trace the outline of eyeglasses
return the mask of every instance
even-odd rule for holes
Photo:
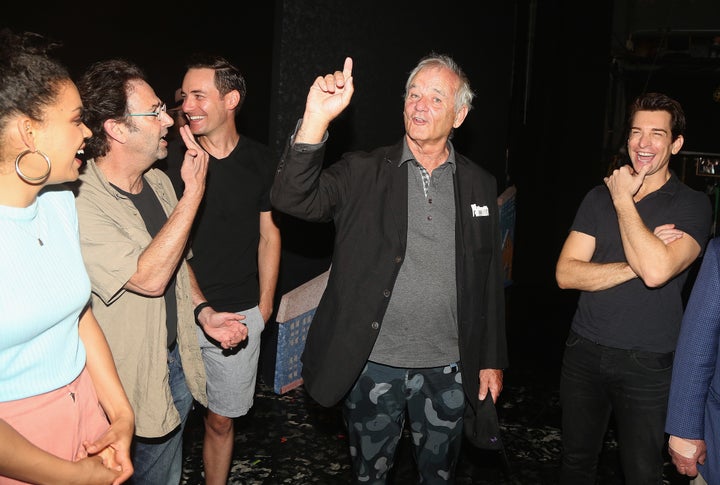
[[[152,112],[136,113],[129,113],[128,116],[154,116],[159,120],[162,114],[167,112],[167,107],[165,103],[161,104],[156,110]]]

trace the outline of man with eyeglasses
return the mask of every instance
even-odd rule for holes
[[[232,349],[247,337],[247,330],[236,313],[221,313],[207,307],[193,314],[193,309],[205,299],[186,260],[189,231],[204,193],[209,155],[196,143],[186,126],[179,131],[186,145],[181,171],[185,189],[178,201],[169,178],[160,170],[151,168],[155,161],[167,155],[166,134],[174,121],[138,67],[122,59],[96,62],[82,75],[78,85],[84,105],[83,120],[94,134],[86,143],[85,152],[89,159],[76,190],[82,253],[92,284],[93,309],[110,345],[121,379],[135,412],[136,425],[132,456],[135,472],[129,483],[150,485],[179,484],[182,473],[182,435],[195,398],[199,403],[207,403],[205,372],[197,337],[197,325],[224,349]]]

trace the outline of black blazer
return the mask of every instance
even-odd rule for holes
[[[333,221],[335,226],[334,252],[328,282],[309,330],[302,358],[304,386],[314,400],[325,406],[332,406],[341,400],[350,389],[364,367],[378,334],[399,269],[404,260],[407,234],[407,163],[399,165],[403,147],[403,141],[368,152],[349,153],[323,171],[324,144],[318,149],[288,144],[280,161],[271,193],[271,201],[276,209],[304,220],[320,222]],[[454,179],[456,202],[456,264],[460,354],[463,383],[468,403],[475,409],[479,390],[478,373],[483,368],[505,368],[508,364],[506,344],[504,305],[504,279],[502,268],[496,180],[490,173],[457,152]]]

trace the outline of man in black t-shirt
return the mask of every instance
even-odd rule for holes
[[[556,278],[560,288],[582,290],[564,352],[560,385],[563,451],[560,484],[565,485],[595,484],[599,456],[610,415],[614,414],[625,483],[662,484],[665,421],[674,352],[682,317],[682,291],[690,266],[702,252],[710,233],[711,209],[707,195],[686,186],[669,170],[669,159],[682,148],[685,118],[680,104],[662,94],[648,93],[636,99],[630,110],[627,149],[631,164],[616,169],[586,195],[578,211],[557,263]]]
[[[196,217],[191,235],[193,257],[190,262],[202,290],[213,309],[240,313],[248,329],[247,341],[229,353],[198,331],[207,375],[208,405],[205,418],[205,432],[203,456],[206,485],[226,484],[232,457],[234,438],[234,418],[247,414],[253,403],[259,356],[261,334],[272,313],[280,259],[280,232],[273,219],[269,197],[276,164],[271,149],[237,132],[235,118],[246,96],[245,80],[237,68],[221,57],[198,57],[189,63],[181,86],[182,112],[197,141],[210,155],[205,195]],[[179,194],[183,189],[179,170],[181,148],[171,143],[167,160],[167,172]]]

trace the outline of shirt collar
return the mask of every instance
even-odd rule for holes
[[[658,189],[657,192],[667,192],[672,194],[676,192],[679,188],[680,180],[672,170],[670,170],[670,176],[664,185]]]
[[[398,163],[398,167],[402,166],[405,163],[411,161],[418,163],[416,159],[410,149],[407,143],[407,138],[403,136],[403,149],[401,157]],[[454,147],[449,139],[447,142],[449,153],[447,160],[444,162],[449,164],[454,174],[456,168],[456,164]]]

